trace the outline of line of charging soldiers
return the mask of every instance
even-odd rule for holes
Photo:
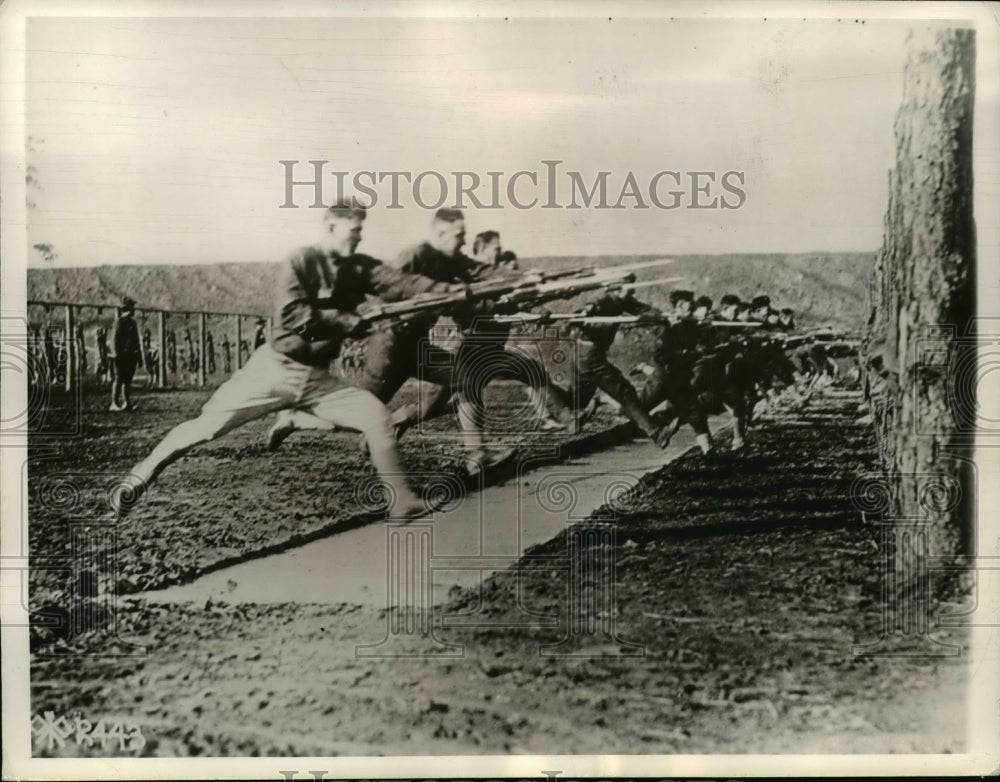
[[[483,434],[485,383],[495,380],[516,380],[526,384],[532,419],[543,432],[580,427],[592,415],[602,391],[639,430],[664,448],[683,423],[691,425],[702,453],[713,455],[707,415],[728,407],[734,414],[733,450],[742,449],[755,404],[761,395],[776,396],[781,388],[794,386],[798,378],[819,371],[810,345],[795,354],[801,373],[774,335],[794,330],[792,309],[774,310],[768,296],[758,296],[747,304],[734,294],[723,295],[718,312],[712,311],[713,300],[683,289],[670,292],[671,312],[663,312],[638,300],[628,287],[599,297],[579,312],[582,320],[567,329],[577,348],[568,390],[553,382],[543,361],[507,344],[517,320],[503,317],[518,310],[517,303],[505,307],[489,300],[452,313],[460,335],[452,350],[434,344],[430,335],[439,315],[424,313],[382,325],[368,337],[363,357],[355,347],[332,371],[356,371],[355,382],[387,404],[409,377],[429,382],[433,389],[392,413],[393,433],[397,441],[415,424],[455,410],[465,444],[465,470],[472,474],[506,459],[511,453],[487,447]],[[397,264],[404,272],[421,275],[442,283],[472,283],[519,270],[516,254],[503,251],[498,231],[485,231],[476,235],[471,258],[460,252],[465,240],[464,216],[459,210],[442,209],[434,216],[428,240],[402,253]],[[620,327],[617,323],[594,322],[625,315],[640,316],[635,326],[654,331],[656,346],[650,361],[640,366],[647,382],[638,391],[607,355]],[[267,434],[267,448],[274,451],[292,432],[302,429],[334,430],[335,426],[302,410],[283,410]],[[738,329],[713,326],[713,322],[760,322],[760,329]],[[548,314],[544,309],[534,325],[545,325]]]
[[[480,370],[510,367],[508,341],[520,311],[539,305],[535,275],[511,275],[511,267],[500,262],[499,236],[492,232],[480,235],[475,248],[484,260],[474,260],[459,253],[465,242],[464,216],[460,210],[442,209],[433,217],[429,239],[404,253],[398,270],[357,252],[366,215],[363,207],[345,201],[327,209],[316,244],[296,250],[283,265],[276,292],[275,337],[255,351],[246,365],[215,391],[198,416],[173,427],[146,458],[134,466],[110,498],[115,515],[123,515],[140,500],[163,469],[198,445],[216,439],[259,417],[279,413],[267,436],[271,450],[298,428],[346,429],[362,432],[374,467],[390,491],[390,515],[409,520],[429,512],[428,506],[410,489],[395,442],[415,422],[455,409],[465,439],[465,469],[473,475],[504,457],[486,448],[483,436],[483,386],[491,379],[508,376],[527,382],[539,419],[554,427],[582,418],[580,409],[599,390],[614,399],[637,427],[664,448],[682,422],[694,426],[704,453],[711,453],[705,417],[707,392],[733,409],[737,419],[735,444],[740,446],[752,405],[747,405],[761,378],[782,373],[782,362],[768,360],[784,353],[774,340],[747,341],[742,351],[738,339],[715,340],[707,324],[694,317],[701,311],[690,292],[674,291],[671,317],[637,300],[625,277],[595,285],[607,292],[585,308],[571,328],[578,346],[568,391],[553,383],[541,360],[521,356],[509,373]],[[615,317],[631,314],[661,333],[649,378],[640,395],[607,355],[619,327]],[[437,302],[428,310],[406,304],[426,295],[447,300],[446,310],[457,325],[462,338],[453,352],[434,344],[428,336],[443,310]],[[368,336],[362,376],[345,378],[339,358],[345,339]],[[435,390],[390,415],[385,405],[410,377],[433,383]],[[503,278],[497,289],[522,294],[487,298],[473,296],[473,285],[495,276]],[[392,320],[381,321],[370,298],[405,304]],[[738,318],[739,302],[725,296],[722,308],[733,307]],[[583,284],[558,291],[596,289]],[[665,410],[655,420],[650,412],[662,405]]]

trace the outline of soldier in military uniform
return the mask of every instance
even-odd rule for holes
[[[431,343],[430,332],[439,315],[434,312],[425,312],[377,326],[368,338],[363,371],[356,382],[384,403],[388,403],[408,378],[414,377],[448,389],[442,401],[437,395],[428,400],[423,395],[417,405],[405,405],[391,419],[397,437],[410,419],[415,420],[437,412],[428,409],[431,403],[446,405],[453,390],[455,354]],[[464,285],[476,278],[479,266],[458,251],[465,242],[464,218],[459,210],[440,209],[432,221],[430,238],[426,241],[402,252],[397,264],[404,272],[424,275],[440,283]],[[292,411],[279,416],[268,433],[267,448],[272,451],[293,432],[299,429],[334,429],[331,425]],[[458,413],[462,428],[469,433],[470,449],[475,450],[477,435],[481,443],[481,434],[477,427],[478,416],[465,405]]]
[[[640,400],[646,410],[652,410],[665,404],[665,408],[658,418],[666,422],[672,433],[686,421],[694,430],[697,444],[705,455],[712,453],[707,416],[703,404],[694,388],[694,369],[700,354],[701,334],[699,324],[692,315],[695,294],[689,290],[678,289],[670,292],[673,322],[657,327],[656,344],[652,358],[652,370],[646,384],[639,393]]]
[[[783,340],[780,336],[784,329],[780,322],[778,311],[772,308],[770,296],[760,294],[750,302],[751,320],[762,322],[759,332],[749,339],[749,360],[755,371],[757,391],[750,409],[751,414],[757,400],[763,395],[771,405],[775,405],[782,392],[789,392],[796,384],[796,368],[787,354]]]
[[[459,402],[466,403],[476,416],[481,416],[485,403],[485,387],[491,380],[517,380],[527,387],[531,421],[543,432],[565,428],[547,412],[547,401],[561,393],[551,382],[544,364],[529,350],[508,346],[513,324],[493,320],[492,315],[516,311],[515,307],[505,308],[490,302],[483,302],[457,317],[462,340],[456,354],[456,393],[448,401],[449,387],[438,385],[428,392],[419,409],[412,407],[403,410],[394,417],[399,435],[418,422],[458,407]],[[479,233],[474,239],[472,260],[488,268],[476,276],[486,278],[493,274],[516,270],[516,265],[501,264],[502,251],[499,232],[490,230]],[[475,423],[482,429],[482,421],[480,417]],[[525,347],[538,347],[529,341]]]
[[[118,514],[124,513],[165,467],[199,444],[211,441],[250,421],[285,408],[302,409],[341,428],[360,430],[368,441],[371,458],[382,479],[392,487],[392,516],[413,519],[426,511],[406,482],[390,430],[388,410],[374,395],[331,375],[328,368],[346,337],[362,334],[368,326],[358,312],[367,294],[395,301],[425,292],[448,290],[450,286],[422,277],[394,270],[367,256],[354,254],[360,241],[365,211],[354,204],[339,203],[325,212],[323,237],[317,244],[295,251],[284,265],[278,291],[275,318],[278,328],[273,342],[260,345],[246,365],[215,391],[198,417],[173,428],[146,459],[136,465],[112,500]]]
[[[570,332],[577,340],[577,356],[572,368],[570,395],[560,391],[553,394],[553,401],[562,406],[585,411],[599,390],[620,406],[620,411],[661,448],[666,448],[673,431],[667,426],[659,426],[649,414],[650,405],[644,403],[637,391],[618,368],[608,359],[608,352],[618,332],[618,323],[583,323],[572,325]],[[636,298],[633,291],[627,289],[620,293],[606,293],[579,312],[581,319],[634,315],[648,318],[651,324],[661,325],[664,313]],[[570,398],[575,390],[576,400]]]
[[[732,329],[723,325],[713,325],[715,319],[724,322],[733,321],[741,303],[739,297],[733,293],[722,296],[719,313],[709,312],[702,320],[699,331],[699,349],[701,354],[696,361],[692,373],[692,388],[698,396],[702,408],[708,412],[722,412],[723,405],[729,409],[733,416],[732,450],[737,451],[744,447],[749,415],[748,411],[754,382],[753,370],[747,357],[747,343],[745,329]],[[695,316],[701,311],[696,301]]]
[[[450,401],[453,397],[465,448],[465,469],[472,475],[507,457],[487,450],[483,437],[483,411],[481,393],[473,379],[473,372],[481,358],[477,349],[500,338],[491,332],[502,325],[484,319],[476,328],[476,337],[482,336],[480,329],[490,332],[484,340],[468,341],[477,314],[491,314],[494,308],[488,301],[452,313],[462,338],[453,351],[432,343],[431,330],[438,318],[437,312],[420,313],[376,327],[368,340],[363,369],[357,383],[387,404],[408,379],[413,378],[432,384],[431,391],[422,392],[417,402],[401,406],[392,416],[393,429],[397,439],[416,422],[435,417],[451,409]],[[451,286],[465,286],[502,273],[497,267],[476,261],[460,253],[465,241],[464,214],[458,209],[439,209],[432,220],[429,239],[400,253],[397,265],[405,272],[421,275]],[[281,414],[268,434],[267,447],[272,451],[296,429],[331,429],[328,425],[296,412]],[[510,326],[503,326],[501,350]],[[460,361],[462,369],[456,374],[456,365]]]

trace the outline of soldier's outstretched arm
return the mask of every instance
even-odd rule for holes
[[[638,316],[641,318],[648,319],[653,322],[667,319],[663,312],[655,307],[632,296],[624,296],[622,299],[622,308],[625,313]]]
[[[359,272],[366,287],[366,292],[387,301],[396,301],[413,297],[422,293],[447,291],[452,287],[447,283],[440,283],[428,277],[396,269],[375,260],[366,258],[361,261]]]

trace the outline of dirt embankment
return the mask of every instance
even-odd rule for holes
[[[116,304],[124,294],[133,297],[139,306],[171,310],[196,310],[271,314],[279,257],[272,263],[228,263],[204,265],[180,265],[100,266],[85,268],[31,268],[27,273],[28,298],[35,300],[103,304]],[[801,254],[756,254],[680,255],[668,269],[644,272],[644,280],[666,275],[686,277],[684,285],[717,298],[730,291],[749,298],[759,293],[769,293],[777,305],[794,307],[804,326],[829,321],[847,328],[864,321],[866,316],[864,294],[872,267],[872,253],[817,253]],[[662,255],[620,256],[581,257],[559,256],[522,259],[522,268],[544,270],[615,265],[658,258]],[[667,292],[649,288],[643,296],[657,307],[667,303]],[[84,320],[94,315],[93,311],[83,312]]]
[[[377,644],[388,634],[385,611],[343,605],[155,605],[137,596],[123,600],[119,616],[121,636],[147,645],[144,657],[33,660],[33,711],[81,712],[88,718],[129,717],[147,738],[141,754],[172,755],[811,752],[961,752],[964,748],[964,669],[957,659],[855,657],[851,646],[878,640],[882,625],[881,538],[852,505],[849,489],[856,476],[875,468],[871,427],[856,423],[858,398],[816,394],[803,410],[786,410],[762,417],[744,456],[706,463],[692,452],[647,478],[618,516],[612,556],[582,557],[589,566],[572,571],[544,566],[541,556],[563,557],[568,547],[565,533],[531,551],[518,568],[493,577],[479,590],[460,592],[435,618],[435,637],[403,636],[378,649],[390,657],[357,656],[357,646]],[[478,626],[441,627],[441,616],[455,614]],[[958,631],[934,630],[935,640],[965,643]],[[101,749],[66,746],[56,754],[102,754]],[[614,639],[597,632],[613,620]],[[232,461],[237,472],[258,458]],[[231,505],[229,494],[209,501]]]

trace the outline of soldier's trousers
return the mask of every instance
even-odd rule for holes
[[[433,417],[448,409],[448,402],[454,392],[456,396],[457,414],[466,449],[473,453],[482,451],[484,446],[482,433],[484,410],[457,381],[459,376],[456,372],[456,352],[450,351],[431,343],[424,332],[411,332],[404,324],[376,331],[369,337],[366,353],[365,366],[358,384],[387,404],[410,377],[438,386],[430,392],[421,391],[416,403],[401,406],[392,416],[393,425],[403,425]]]
[[[384,403],[388,403],[410,377],[447,387],[450,393],[454,386],[455,353],[429,343],[424,335],[412,333],[404,326],[380,329],[369,337],[366,349],[365,366],[358,380],[358,386],[372,393]]]
[[[383,403],[366,391],[344,384],[325,369],[300,364],[265,344],[255,352],[245,366],[219,387],[203,407],[200,416],[177,426],[169,432],[146,459],[133,468],[132,475],[142,483],[150,483],[168,465],[198,445],[218,438],[251,421],[277,411],[296,410],[340,428],[357,430],[363,433],[368,443],[372,461],[379,473],[404,501],[415,500],[407,484],[389,428],[389,414]]]
[[[771,347],[764,353],[763,360],[764,370],[760,375],[763,386],[767,389],[781,390],[795,385],[795,365],[784,350],[779,347]]]
[[[676,417],[690,424],[696,434],[708,434],[707,416],[701,401],[693,387],[693,367],[675,365],[668,368],[653,363],[653,371],[639,395],[640,402],[646,410],[650,410],[667,401],[667,417]]]
[[[741,439],[746,430],[750,405],[755,403],[753,367],[743,353],[729,356],[718,355],[705,358],[696,362],[693,374],[693,387],[706,410],[723,404],[731,410],[735,419],[736,433]]]
[[[577,398],[577,404],[582,407],[590,401],[598,388],[621,405],[621,412],[625,415],[648,436],[652,437],[658,428],[649,415],[649,407],[642,402],[637,391],[617,367],[610,362],[604,350],[585,340],[580,340],[578,344],[578,353],[572,380]]]
[[[528,387],[531,410],[524,424],[536,423],[545,417],[547,404],[553,403],[560,407],[567,407],[566,393],[553,384],[543,363],[526,348],[522,349],[515,345],[507,346],[507,336],[471,335],[462,340],[455,358],[455,373],[452,389],[440,384],[428,392],[419,405],[406,410],[405,425],[440,415],[452,409],[452,401],[457,402],[463,399],[479,412],[485,409],[485,387],[494,380],[518,381]]]

